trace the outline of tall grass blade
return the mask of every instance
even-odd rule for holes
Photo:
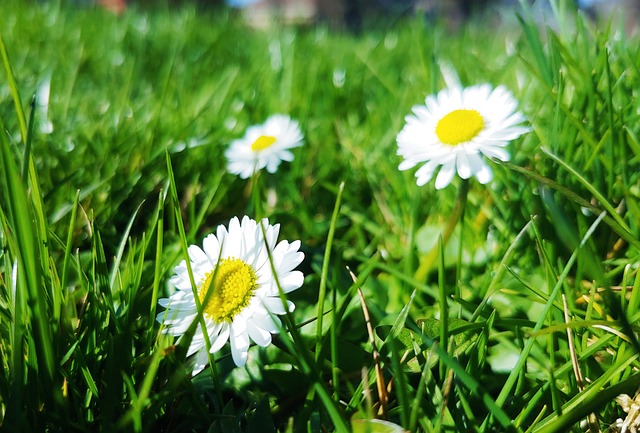
[[[344,190],[345,183],[341,182],[339,185],[328,234],[324,252],[319,290],[318,299],[317,319],[316,328],[316,339],[315,352],[316,362],[320,359],[322,350],[324,305],[325,301],[330,260],[331,256],[331,251],[341,203],[342,194]],[[333,305],[334,310],[337,306]]]
[[[4,40],[0,34],[0,55],[2,59],[10,90],[13,100],[15,112],[17,116],[21,134],[22,136],[22,140],[26,142],[27,136],[27,124],[21,100],[20,95],[11,64]]]

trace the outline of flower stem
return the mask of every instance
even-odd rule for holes
[[[253,215],[254,219],[258,220],[264,217],[264,213],[262,203],[262,183],[260,177],[260,171],[256,171],[250,178],[249,182],[245,191],[245,195],[250,195],[250,201],[248,213]]]
[[[442,245],[443,251],[447,244],[457,224],[463,217],[469,189],[469,182],[467,179],[463,179],[460,185],[452,213],[444,230],[441,235],[442,239]],[[436,244],[427,254],[422,257],[420,265],[414,275],[414,278],[419,281],[424,281],[424,280],[432,269],[436,260],[438,253],[438,244]]]

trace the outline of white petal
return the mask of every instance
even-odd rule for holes
[[[463,179],[467,179],[472,176],[472,171],[471,164],[468,157],[466,153],[462,152],[457,155],[456,163],[458,175]]]
[[[182,307],[188,305],[195,306],[192,293],[183,291],[176,291],[168,298],[160,298],[158,301],[159,305],[167,309],[170,306],[174,308],[177,306]]]
[[[297,251],[299,244],[295,245],[295,243],[290,245],[287,241],[283,241],[272,251],[273,261],[278,275],[282,275],[295,269],[304,259],[304,253]]]
[[[282,300],[278,297],[267,297],[262,300],[263,305],[270,313],[275,314],[282,315],[286,313],[287,311],[284,306]],[[289,312],[293,311],[295,307],[293,303],[289,301],[286,301],[287,307]]]
[[[263,240],[264,244],[270,248],[274,248],[276,246],[276,242],[278,237],[280,226],[279,224],[270,225],[268,219],[264,218],[261,222],[262,226],[265,230],[265,236],[263,237],[264,241]],[[262,233],[262,228],[259,227],[260,233]]]
[[[266,347],[272,342],[271,333],[255,325],[251,321],[247,325],[247,331],[250,338],[257,344],[262,347]]]
[[[248,354],[248,350],[250,343],[248,334],[246,330],[243,332],[237,333],[233,325],[231,328],[230,341],[232,357],[235,364],[239,367],[244,366],[247,360]]]
[[[494,158],[503,161],[509,161],[510,157],[509,152],[505,149],[500,147],[490,146],[486,146],[479,150],[485,155],[490,158]]]
[[[493,178],[493,173],[491,169],[487,164],[483,162],[481,168],[474,175],[478,181],[482,184],[486,184],[490,182]]]
[[[218,238],[221,244],[221,252],[220,257],[223,258],[230,258],[228,257],[240,258],[242,253],[243,233],[240,223],[237,217],[235,217],[230,220],[229,225],[228,234],[226,234],[226,229],[222,226],[218,226]],[[223,227],[224,239],[221,238],[220,234],[221,232],[220,227]]]
[[[203,241],[203,249],[205,253],[208,257],[212,265],[218,262],[220,251],[220,244],[216,236],[212,233],[205,237]]]
[[[278,157],[280,160],[290,162],[294,160],[294,154],[291,152],[287,150],[286,150],[278,153]]]
[[[227,242],[227,239],[229,235],[229,233],[227,229],[224,225],[221,224],[217,227],[216,232],[216,236],[220,245],[221,253],[220,251],[220,256],[221,256]],[[237,219],[237,217],[234,217],[230,222],[230,227],[232,221]]]
[[[203,279],[205,274],[211,269],[211,265],[207,263],[203,266],[194,263],[190,261],[192,274],[194,279],[196,283]],[[189,284],[189,290],[184,291],[190,291],[190,281],[189,274],[186,263],[183,259],[179,265],[174,268],[174,271],[176,275],[180,276],[184,282]]]
[[[195,319],[197,315],[193,313],[193,315],[182,317],[178,320],[172,321],[168,320],[164,320],[163,324],[168,327],[167,333],[176,336],[183,335],[191,325]]]
[[[511,141],[530,131],[530,129],[526,127],[520,126],[513,126],[508,128],[504,128],[504,124],[500,126],[502,127],[498,130],[489,131],[487,134],[487,139],[493,141]]]
[[[266,168],[269,173],[275,173],[277,170],[279,166],[281,161],[280,158],[275,157],[271,157],[267,162],[266,164]]]
[[[398,169],[401,171],[403,171],[412,168],[416,165],[416,162],[412,160],[404,159],[399,165]]]
[[[220,350],[226,343],[229,339],[230,333],[230,326],[226,323],[222,324],[218,335],[210,341],[211,345],[210,352],[214,353]]]
[[[201,248],[195,245],[188,246],[188,252],[190,260],[196,265],[211,265],[208,257]]]
[[[469,164],[470,166],[470,174],[476,176],[478,172],[482,171],[486,165],[486,164],[480,155],[476,153],[472,153],[472,154],[467,155]]]
[[[438,174],[436,179],[435,188],[439,190],[444,188],[450,184],[455,174],[455,160],[451,160],[444,164],[440,170]]]
[[[294,271],[282,277],[279,277],[278,281],[284,293],[288,293],[292,291],[296,290],[301,287],[304,281],[304,276],[302,272],[298,271]]]
[[[256,302],[255,295],[250,301],[249,305],[246,307],[235,316],[230,326],[233,330],[237,333],[245,332],[246,328],[246,320],[251,316],[253,307],[252,307]]]
[[[278,333],[282,325],[278,317],[267,313],[260,312],[253,315],[251,320],[254,325],[273,334]]]
[[[201,372],[208,364],[209,361],[207,351],[203,349],[204,350],[200,350],[195,358],[194,367],[193,366],[192,376],[194,376]]]
[[[200,329],[196,328],[196,330],[190,343],[187,353],[188,357],[192,355],[201,349],[205,347],[204,339],[203,335]]]
[[[415,175],[417,179],[417,185],[422,186],[431,180],[435,171],[439,164],[434,161],[429,161],[424,165],[419,169],[418,169]]]

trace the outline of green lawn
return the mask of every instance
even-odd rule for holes
[[[252,29],[230,11],[160,6],[147,10],[133,6],[121,15],[52,1],[4,0],[1,7],[0,138],[0,431],[15,432],[321,432],[325,431],[390,432],[603,432],[626,414],[615,398],[620,394],[634,395],[640,384],[638,325],[640,318],[640,40],[607,21],[595,24],[558,1],[545,25],[526,10],[477,18],[456,29],[418,17],[390,19],[354,34],[321,26],[274,26],[267,30]],[[234,365],[228,343],[210,359],[214,365],[192,378],[188,342],[163,333],[155,315],[165,310],[157,303],[176,289],[168,282],[189,248],[237,215],[280,224],[280,239],[301,240],[303,285],[287,297],[297,305],[267,348],[252,346],[245,367]],[[486,83],[511,90],[532,131],[509,143],[509,163],[489,162],[495,177],[486,185],[457,178],[445,189],[416,185],[414,169],[399,172],[396,139],[413,107],[457,78],[465,86]],[[228,173],[224,152],[232,141],[277,112],[298,120],[305,142],[274,174],[263,171],[247,180]]]

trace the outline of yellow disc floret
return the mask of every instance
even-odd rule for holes
[[[460,109],[451,112],[440,119],[436,127],[436,134],[441,142],[445,144],[454,146],[469,141],[478,135],[484,127],[484,121],[478,110]]]
[[[255,152],[261,151],[269,147],[275,143],[276,141],[276,137],[272,136],[268,136],[262,135],[259,137],[252,143],[251,148],[252,151]]]
[[[250,301],[257,286],[257,276],[252,267],[240,259],[232,258],[226,258],[220,260],[215,268],[206,274],[198,288],[198,296],[203,308],[203,314],[218,323],[225,322],[231,322],[235,316],[248,306]]]

